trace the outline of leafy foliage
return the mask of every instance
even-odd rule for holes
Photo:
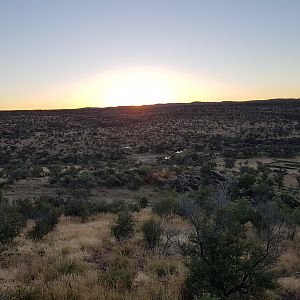
[[[61,209],[56,207],[55,207],[49,203],[45,202],[41,202],[36,204],[35,211],[35,225],[29,233],[28,236],[33,239],[36,240],[42,239],[45,235],[52,231],[58,223],[59,222],[59,218],[61,214]]]
[[[18,235],[25,224],[25,220],[18,210],[18,207],[13,205],[6,204],[4,203],[0,204],[0,251],[4,248],[6,244],[11,243],[16,236]]]
[[[118,214],[118,217],[116,221],[112,224],[111,228],[111,232],[112,234],[118,241],[128,239],[132,237],[134,233],[134,230],[135,222],[131,214],[130,215],[127,211],[123,211]]]
[[[273,268],[280,253],[280,246],[285,232],[284,223],[276,214],[275,208],[267,205],[261,208],[253,208],[245,197],[232,203],[223,189],[215,194],[210,203],[200,206],[198,201],[187,199],[181,205],[185,215],[193,226],[193,230],[188,243],[183,243],[181,247],[183,255],[188,258],[187,265],[189,272],[186,282],[188,297],[202,297],[207,292],[223,299],[236,294],[245,294],[254,296],[257,292],[275,287],[276,281],[276,274]],[[253,230],[247,226],[251,220],[258,230]]]
[[[173,190],[172,192],[164,194],[158,201],[154,203],[153,208],[153,210],[156,214],[161,215],[168,215],[176,213],[178,213],[178,205],[177,201],[176,194]]]

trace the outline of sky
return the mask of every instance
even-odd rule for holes
[[[96,107],[174,102],[239,100],[300,97],[300,0],[180,0],[54,0],[0,0],[0,109],[38,109]]]

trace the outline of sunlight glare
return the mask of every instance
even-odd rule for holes
[[[101,97],[105,103],[104,106],[140,105],[158,103],[163,103],[169,101],[174,97],[171,85],[167,78],[166,78],[160,74],[153,71],[134,70],[132,71],[126,71],[115,74],[113,74],[107,78],[102,88]]]
[[[204,99],[209,100],[220,99],[218,93],[218,87],[222,87],[221,91],[228,90],[228,92],[239,91],[236,87],[231,87],[222,83],[212,81],[207,78],[190,75],[186,72],[154,67],[145,66],[143,67],[131,67],[119,69],[113,69],[102,72],[62,87],[50,90],[41,97],[35,97],[39,99],[54,99],[59,104],[62,100],[70,106],[77,107],[101,107],[124,106],[136,105],[136,106],[160,103],[179,102],[190,102]]]

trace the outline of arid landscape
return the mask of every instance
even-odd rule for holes
[[[300,0],[261,0],[150,0],[53,0],[49,1],[23,0],[0,1],[0,287],[0,300],[300,300],[300,38]]]
[[[1,185],[0,266],[0,299],[186,299],[300,299],[300,99],[277,99],[264,101],[174,104],[109,108],[90,108],[67,110],[0,111],[0,181]]]

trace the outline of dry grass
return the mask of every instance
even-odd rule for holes
[[[82,300],[110,299],[114,300],[153,299],[172,300],[181,299],[186,272],[183,262],[177,254],[167,256],[158,251],[152,251],[145,249],[141,234],[138,230],[133,239],[117,243],[111,238],[109,225],[115,220],[116,214],[98,214],[86,223],[81,223],[78,219],[69,217],[62,217],[56,229],[45,237],[42,241],[34,242],[26,238],[25,232],[18,238],[16,248],[11,250],[10,255],[5,255],[0,262],[0,299],[2,291],[10,299],[26,299],[67,300],[71,299]],[[300,268],[299,229],[295,241],[286,243],[287,250],[280,258],[279,266],[285,275],[279,281],[281,288],[278,294],[271,292],[265,295],[266,299],[279,299],[283,296],[287,299],[300,299],[300,280],[297,276]],[[176,215],[162,219],[162,225],[179,228],[183,235],[189,230],[188,224],[181,218]],[[133,215],[137,223],[137,230],[142,222],[150,218],[152,214],[151,209],[147,208]]]
[[[279,281],[280,284],[283,288],[284,289],[283,294],[284,294],[286,298],[284,299],[293,299],[297,300],[300,299],[300,278],[292,277],[282,277],[284,278],[280,278]]]
[[[167,257],[158,253],[145,250],[139,233],[130,241],[118,243],[111,239],[109,226],[116,217],[112,214],[102,214],[96,216],[90,221],[82,224],[73,218],[62,218],[57,228],[40,242],[34,242],[25,238],[25,234],[18,239],[16,249],[1,262],[0,273],[1,291],[6,293],[11,299],[77,299],[82,300],[105,299],[180,299],[182,283],[185,277],[184,267],[180,260]],[[151,213],[151,209],[145,209],[135,214],[136,221],[141,222],[149,218]],[[182,224],[178,217],[172,219],[174,223]]]

